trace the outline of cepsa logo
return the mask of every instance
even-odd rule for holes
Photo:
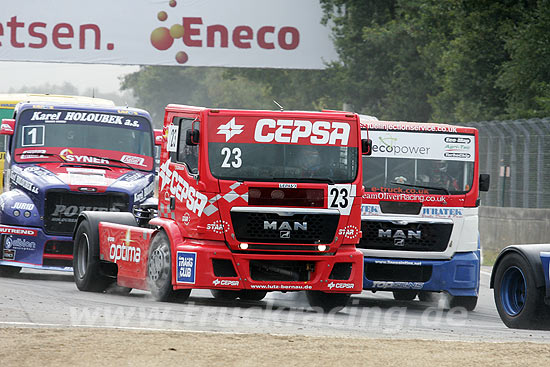
[[[151,44],[158,50],[165,51],[172,47],[175,40],[181,38],[185,46],[189,47],[228,48],[230,41],[235,48],[242,49],[260,48],[267,50],[277,49],[290,50],[296,49],[300,43],[300,33],[296,27],[284,26],[279,28],[269,25],[262,26],[256,29],[247,25],[240,25],[233,28],[227,27],[222,24],[215,24],[207,25],[202,17],[182,17],[182,23],[176,23],[169,27],[162,26],[153,30],[150,37]],[[189,55],[184,51],[178,51],[175,56],[176,61],[181,64],[185,64],[189,59]],[[167,12],[163,10],[157,13],[157,19],[162,22],[168,21],[169,16]],[[177,0],[169,0],[168,5],[172,8],[177,8]],[[179,20],[177,14],[175,19]]]
[[[193,187],[181,176],[175,171],[170,170],[169,166],[172,158],[170,158],[161,165],[159,175],[161,182],[160,192],[169,184],[168,191],[180,202],[185,202],[188,209],[200,217],[208,201],[207,196],[199,192]]]
[[[257,121],[254,135],[254,139],[258,142],[268,143],[273,142],[324,145],[347,145],[349,140],[350,126],[348,123],[339,122],[317,121],[313,122],[305,120],[287,120],[261,119]]]

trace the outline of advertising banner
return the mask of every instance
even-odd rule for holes
[[[321,24],[322,10],[318,0],[118,0],[77,1],[73,0],[3,0],[0,18],[0,61],[28,61],[141,65],[167,65],[320,69],[325,67],[326,63],[338,59],[331,40],[329,27]]]

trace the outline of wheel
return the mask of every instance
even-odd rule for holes
[[[418,297],[420,301],[425,302],[434,302],[435,300],[435,296],[433,292],[421,291],[419,292],[418,293]]]
[[[239,298],[243,300],[254,301],[260,301],[267,295],[267,291],[251,290],[241,290],[239,293]]]
[[[170,244],[167,235],[161,231],[153,239],[150,244],[147,265],[147,281],[149,290],[152,294],[154,299],[161,302],[170,301],[185,301],[191,293],[191,289],[174,291],[172,283],[172,265]]]
[[[100,273],[99,258],[99,244],[97,236],[97,229],[92,229],[90,224],[87,220],[83,220],[79,225],[77,229],[74,242],[73,257],[73,275],[77,288],[82,291],[97,292],[103,292],[113,280]]]
[[[450,308],[459,307],[463,307],[468,311],[473,311],[475,308],[477,304],[478,298],[477,296],[451,296],[449,307],[450,305]]]
[[[7,277],[11,277],[16,275],[20,273],[21,269],[21,267],[13,266],[0,266],[0,276]]]
[[[417,295],[417,291],[409,290],[402,290],[398,291],[393,291],[393,296],[395,300],[402,301],[411,301],[415,299]]]
[[[317,308],[321,308],[325,312],[337,312],[344,308],[347,304],[350,298],[351,294],[335,293],[327,293],[320,291],[306,291],[306,295],[309,303],[311,307]]]
[[[496,270],[494,281],[494,298],[497,310],[503,323],[510,328],[537,329],[549,326],[541,321],[545,321],[543,316],[547,313],[546,307],[543,300],[544,296],[544,289],[536,289],[533,271],[530,265],[521,255],[514,253],[510,253],[502,259]]]
[[[236,290],[230,290],[210,289],[211,293],[214,298],[221,300],[227,300],[225,301],[235,300],[240,295],[240,291]]]

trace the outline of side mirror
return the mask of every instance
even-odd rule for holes
[[[479,190],[482,191],[486,192],[489,191],[490,183],[490,175],[488,174],[480,174],[479,179]]]
[[[194,130],[190,129],[186,131],[186,144],[190,146],[194,146],[199,144],[199,132],[198,130]]]
[[[14,134],[15,124],[15,119],[2,119],[2,121],[0,131],[0,135],[10,135],[10,136]]]
[[[163,137],[163,131],[159,129],[155,129],[154,132],[154,144],[158,146],[162,145]]]
[[[372,153],[372,140],[370,139],[363,139],[361,140],[361,144],[362,154],[365,155],[370,156]]]

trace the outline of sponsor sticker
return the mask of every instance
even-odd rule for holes
[[[230,227],[230,224],[226,221],[222,220],[218,220],[214,222],[207,224],[207,230],[218,234],[222,234],[228,231]]]
[[[428,207],[424,207],[422,210],[422,217],[447,218],[456,218],[463,217],[463,208],[457,207],[459,208]]]
[[[354,288],[354,284],[352,283],[338,283],[332,282],[328,284],[327,287],[332,290],[333,289],[352,289]]]
[[[196,260],[197,256],[195,252],[189,252],[177,251],[177,283],[184,283],[193,284],[195,283],[196,265]]]
[[[145,162],[145,159],[142,157],[133,156],[127,155],[123,155],[120,160],[124,163],[141,166],[146,166],[144,162]]]
[[[3,252],[3,260],[15,260],[16,251],[11,249],[4,249]]]
[[[14,227],[8,226],[0,225],[0,234],[10,234],[28,236],[37,236],[38,232],[36,229],[31,229]]]
[[[371,287],[378,289],[410,289],[417,290],[422,289],[425,283],[421,282],[406,282],[384,281],[373,281],[373,286]]]
[[[13,238],[12,236],[8,236],[10,237],[7,237],[4,244],[4,248],[6,249],[10,249],[28,251],[32,251],[36,249],[36,243],[32,241],[29,241],[24,238]]]
[[[224,279],[220,280],[216,278],[212,283],[215,286],[239,286],[239,280],[228,280]]]

